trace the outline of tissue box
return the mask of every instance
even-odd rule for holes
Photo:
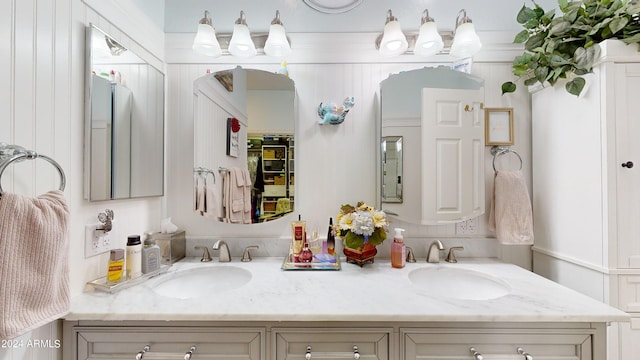
[[[161,258],[161,264],[165,264],[170,265],[185,257],[186,245],[185,231],[179,231],[174,233],[155,233],[152,237],[160,248]]]

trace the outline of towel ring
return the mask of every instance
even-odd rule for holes
[[[494,155],[492,164],[493,166],[494,172],[497,172],[496,165],[496,159],[500,156],[504,155],[508,153],[512,153],[516,155],[520,161],[520,165],[519,170],[522,170],[523,165],[523,161],[520,155],[515,151],[507,147],[502,147],[496,146],[491,149],[491,153]]]
[[[0,170],[0,180],[3,173],[9,164],[27,159],[28,160],[33,160],[38,158],[42,158],[50,163],[58,170],[61,180],[59,190],[64,191],[66,184],[66,179],[65,174],[61,166],[53,159],[47,156],[39,154],[36,152],[31,150],[27,150],[20,146],[2,144],[0,147]],[[0,197],[4,192],[0,182]],[[11,154],[10,156],[7,152]]]

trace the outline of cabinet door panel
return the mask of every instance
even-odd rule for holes
[[[592,360],[591,346],[591,336],[587,334],[571,334],[527,333],[512,329],[501,331],[492,330],[481,333],[446,333],[449,331],[435,329],[430,331],[403,331],[401,348],[404,352],[404,360],[418,359],[425,360],[469,360],[474,359],[469,348],[474,347],[485,359],[490,360],[498,359],[503,360],[521,360],[525,357],[517,352],[519,347],[538,360]]]
[[[233,358],[237,360],[255,360],[264,359],[264,331],[235,329],[225,331],[208,329],[188,330],[177,328],[161,328],[147,329],[125,328],[100,328],[96,329],[80,329],[77,334],[77,360],[94,359],[129,360],[134,358],[146,345],[150,345],[150,350],[144,354],[144,359],[184,359],[184,355],[193,346],[197,347],[193,357],[197,359],[218,359],[222,357]]]
[[[275,360],[296,360],[305,359],[307,347],[311,347],[311,359],[318,360],[354,359],[354,346],[357,346],[360,360],[389,360],[391,330],[347,329],[332,329],[328,328],[318,329],[282,329],[274,330],[275,352]]]
[[[640,171],[640,125],[637,110],[637,99],[640,99],[640,64],[622,64],[616,66],[615,77],[615,123],[616,149],[615,160],[610,170],[617,175],[617,194],[612,194],[617,200],[618,267],[623,268],[640,268],[640,244],[637,240],[640,229]],[[626,163],[630,161],[636,166],[630,167]],[[626,166],[622,166],[623,162]]]

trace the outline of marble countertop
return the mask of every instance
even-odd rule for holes
[[[173,265],[168,272],[116,293],[89,291],[72,298],[70,312],[64,318],[68,320],[118,320],[249,321],[383,321],[406,322],[601,322],[629,321],[629,316],[625,313],[514,265],[491,259],[461,259],[455,264],[444,263],[430,264],[425,262],[409,263],[402,269],[393,269],[388,259],[376,259],[375,263],[361,267],[343,262],[341,271],[281,271],[282,258],[256,258],[251,262],[244,263],[236,260],[230,263],[201,263],[199,259],[187,258]],[[409,274],[419,268],[452,268],[473,270],[498,278],[511,289],[507,295],[489,300],[450,299],[444,294],[430,294],[418,291],[409,279]],[[237,267],[249,270],[252,276],[247,284],[239,288],[212,294],[201,298],[178,299],[157,295],[151,288],[183,271],[206,267]]]

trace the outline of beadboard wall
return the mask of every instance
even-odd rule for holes
[[[143,15],[136,13],[137,9],[123,0],[102,1],[60,0],[6,0],[0,2],[0,66],[3,79],[0,85],[0,142],[20,145],[51,157],[60,163],[66,174],[66,188],[64,192],[70,211],[69,233],[70,245],[69,259],[71,272],[70,276],[72,295],[83,291],[85,282],[99,276],[107,261],[103,255],[84,260],[84,224],[97,223],[97,214],[107,208],[113,209],[116,216],[115,238],[124,245],[127,234],[141,232],[157,224],[161,216],[162,198],[88,203],[83,198],[83,144],[85,57],[85,26],[92,23],[109,32],[120,42],[136,51],[149,62],[163,70],[164,33],[145,22]],[[34,160],[12,165],[4,173],[1,179],[3,190],[31,196],[36,196],[59,186],[59,177],[56,170],[44,160]],[[62,358],[55,340],[61,340],[58,323],[55,322],[21,336],[16,345],[0,348],[0,360],[52,360]]]
[[[288,63],[289,76],[295,81],[297,93],[298,119],[296,125],[296,213],[301,214],[308,226],[324,231],[330,217],[335,217],[342,203],[355,203],[360,200],[375,204],[379,184],[376,180],[377,120],[379,83],[391,73],[439,64],[414,62],[396,63],[355,62],[351,63],[316,63],[304,61],[300,63]],[[193,81],[207,72],[233,68],[238,63],[228,64],[217,62],[213,64],[191,63],[184,59],[178,59],[183,63],[168,63],[167,71],[169,81],[167,99],[169,145],[168,152],[168,173],[167,216],[171,216],[174,223],[187,230],[187,237],[207,240],[237,238],[257,241],[263,238],[290,238],[288,223],[278,222],[246,226],[239,231],[237,225],[214,222],[210,219],[193,215],[193,179],[191,172],[194,165],[193,144]],[[530,107],[528,95],[519,93],[514,96],[501,97],[500,84],[511,76],[511,64],[506,62],[479,62],[473,64],[472,73],[485,79],[485,107],[513,107],[515,119],[515,150],[523,157],[525,174],[530,190]],[[343,124],[336,126],[318,124],[317,107],[320,102],[339,101],[348,96],[354,96],[356,103]],[[394,220],[392,227],[406,228],[405,238],[456,238],[455,225],[422,226]],[[530,253],[527,247],[497,247],[497,256],[530,269]],[[479,230],[471,237],[479,239],[493,238],[487,222],[491,196],[487,195],[486,214],[478,218]],[[492,155],[486,147],[486,192],[491,195],[493,183]],[[280,67],[277,63],[268,64],[255,62],[244,66],[274,72]],[[520,164],[499,164],[516,168]],[[381,247],[381,254],[385,256],[386,247]],[[518,161],[506,156],[506,161]],[[225,145],[219,143],[218,148],[223,149]]]

